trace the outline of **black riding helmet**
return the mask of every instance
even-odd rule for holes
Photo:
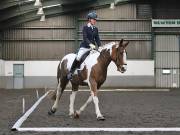
[[[96,21],[97,17],[97,14],[94,12],[90,12],[89,14],[88,12],[87,19],[95,19]]]

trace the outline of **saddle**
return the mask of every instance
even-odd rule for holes
[[[87,83],[86,83],[82,81],[86,79],[87,69],[86,65],[82,67],[84,68],[80,69],[81,64],[84,62],[88,55],[90,55],[90,53],[93,53],[97,51],[89,51],[85,53],[81,58],[81,59],[78,64],[75,71],[76,72],[73,76],[72,82],[75,84],[79,84],[83,86],[87,86]]]
[[[80,65],[79,66],[83,63],[86,58],[90,53],[90,51],[87,52],[83,55],[82,56],[80,61]]]
[[[84,67],[83,69],[80,69],[81,64],[83,63],[86,58],[90,53],[90,51],[89,51],[84,54],[83,55],[80,60],[81,61],[77,61],[76,58],[75,58],[71,68],[71,71],[69,71],[73,73],[72,78],[75,78],[73,79],[72,79],[74,83],[78,83],[82,82],[84,77],[83,76],[84,72],[83,74]],[[77,73],[74,73],[75,72]]]

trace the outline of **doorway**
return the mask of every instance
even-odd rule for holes
[[[13,85],[14,89],[23,89],[24,85],[24,64],[13,64]]]

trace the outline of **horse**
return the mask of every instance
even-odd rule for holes
[[[94,103],[96,116],[97,120],[105,120],[105,118],[101,113],[99,106],[98,91],[103,83],[105,82],[107,75],[107,68],[111,61],[113,61],[117,67],[117,71],[124,73],[127,69],[127,55],[126,48],[129,42],[122,39],[118,42],[111,42],[102,46],[102,47],[97,50],[91,50],[90,54],[88,55],[84,61],[80,66],[80,69],[76,70],[72,78],[72,80],[67,80],[67,75],[75,58],[76,58],[76,54],[71,53],[64,56],[58,66],[57,73],[57,80],[58,82],[57,89],[52,92],[49,94],[51,98],[55,100],[53,105],[48,113],[50,115],[54,114],[56,111],[58,107],[58,103],[61,98],[62,95],[65,88],[69,81],[71,82],[72,86],[72,91],[70,95],[69,113],[69,117],[70,116],[74,118],[79,118],[80,114],[82,113],[89,103],[93,101]],[[86,102],[81,106],[79,110],[74,111],[74,103],[77,92],[80,85],[88,85],[90,89],[90,95]]]

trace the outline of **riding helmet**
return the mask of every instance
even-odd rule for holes
[[[90,12],[89,14],[88,12],[87,19],[95,19],[96,21],[97,17],[97,14],[94,12]]]

